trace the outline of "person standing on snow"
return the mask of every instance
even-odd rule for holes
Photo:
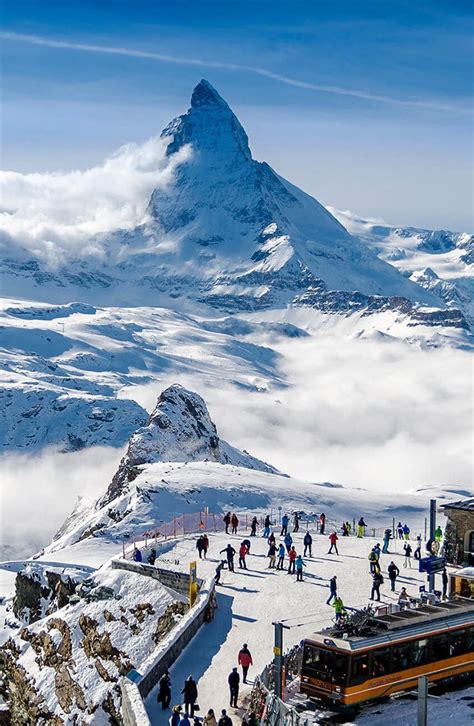
[[[276,558],[277,548],[275,544],[270,544],[268,552],[269,562],[268,568],[275,568],[276,562]]]
[[[405,558],[403,566],[411,568],[411,559],[412,549],[411,545],[407,542],[405,542],[404,547]]]
[[[386,528],[384,532],[383,545],[382,552],[385,553],[389,553],[389,546],[390,540],[392,536],[392,532],[390,528]]]
[[[444,602],[447,598],[448,579],[448,575],[445,567],[442,572],[442,599]]]
[[[256,536],[256,532],[258,525],[258,520],[256,516],[254,516],[251,523],[251,527],[250,536]]]
[[[224,566],[224,562],[222,559],[221,561],[217,566],[215,572],[215,585],[218,585],[220,582],[221,572]]]
[[[153,566],[155,563],[157,554],[155,548],[152,548],[148,557],[148,563]]]
[[[228,529],[231,523],[231,513],[229,512],[227,512],[223,518],[223,519],[225,526],[225,533],[228,534]]]
[[[414,551],[414,556],[415,560],[420,560],[421,558],[421,547],[422,543],[421,540],[421,536],[417,536],[417,542],[416,547]]]
[[[142,562],[142,554],[140,550],[135,546],[134,545],[133,560],[136,562]]]
[[[237,534],[237,530],[239,522],[237,515],[234,513],[233,512],[231,519],[232,530],[232,534]]]
[[[342,599],[338,596],[337,595],[331,606],[334,608],[335,612],[335,619],[337,623],[341,618],[342,618],[345,613],[344,605]]]
[[[379,564],[379,556],[374,546],[368,555],[368,559],[370,564],[370,570],[371,574],[374,574],[378,570],[380,569]]]
[[[242,648],[238,654],[238,664],[242,666],[243,682],[247,684],[247,676],[250,665],[253,665],[252,657],[248,647],[247,643],[244,643]]]
[[[312,537],[308,530],[305,534],[303,542],[304,542],[304,555],[302,556],[306,557],[307,555],[308,550],[310,559],[312,556]]]
[[[403,539],[403,526],[400,521],[397,526],[397,529],[398,539]]]
[[[242,541],[242,544],[246,546],[247,552],[248,555],[250,552],[251,545],[251,541],[248,539],[246,539]]]
[[[269,536],[267,541],[269,545],[274,544],[275,544],[275,536],[273,532],[271,532]]]
[[[228,715],[225,709],[222,709],[221,713],[221,717],[220,717],[218,722],[218,726],[232,726],[232,721]]]
[[[295,565],[296,567],[297,581],[303,581],[303,569],[305,566],[305,564],[301,555],[298,555],[296,559]]]
[[[338,555],[337,543],[338,539],[337,533],[334,531],[329,535],[330,547],[328,554],[331,554],[334,547],[336,555]]]
[[[234,667],[228,677],[228,682],[230,690],[230,706],[236,708],[237,708],[237,700],[239,691],[240,677],[238,672],[237,667]]]
[[[320,527],[320,534],[324,535],[325,531],[326,516],[324,512],[323,511],[320,515],[319,519]]]
[[[335,574],[330,580],[329,585],[330,591],[330,595],[327,601],[326,600],[326,604],[330,605],[332,600],[336,598],[337,596],[337,577]]]
[[[383,583],[384,579],[380,571],[377,571],[372,576],[372,586],[370,599],[372,600],[376,599],[380,603],[380,587]]]
[[[294,546],[293,545],[288,553],[289,562],[288,573],[289,574],[294,574],[295,572],[295,565],[297,554]]]
[[[388,574],[391,584],[391,591],[394,593],[395,589],[396,580],[400,573],[399,569],[392,560],[388,567]]]
[[[405,523],[403,527],[403,535],[405,540],[407,541],[411,538],[409,536],[410,534],[410,529],[406,523]]]
[[[293,526],[293,533],[297,533],[299,530],[299,517],[297,512],[294,513]]]
[[[276,569],[279,570],[283,570],[284,567],[285,549],[284,545],[281,542],[278,549],[278,561]]]
[[[209,540],[207,534],[204,534],[202,538],[203,546],[204,559],[208,558],[207,557],[207,553],[209,548]]]
[[[157,702],[162,704],[162,710],[167,710],[169,707],[171,699],[171,681],[167,670],[160,679],[159,684],[159,688],[157,698]]]
[[[183,688],[181,692],[184,695],[185,713],[187,716],[190,712],[191,718],[194,716],[194,710],[195,704],[197,700],[198,694],[196,683],[190,674],[186,680],[184,684]]]
[[[205,716],[203,720],[203,726],[217,726],[217,722],[214,711],[211,707]]]
[[[442,530],[441,526],[437,525],[439,526],[435,529],[434,536],[435,534],[435,540],[440,543],[441,543],[443,534],[442,535]]]
[[[203,538],[201,535],[197,540],[196,545],[197,551],[198,549],[199,558],[202,559],[202,555],[204,548]]]
[[[367,526],[365,522],[363,517],[361,517],[358,522],[358,526],[357,537],[362,539],[365,535],[365,529]]]
[[[287,534],[288,526],[289,522],[289,518],[287,514],[284,514],[282,518],[281,523],[282,524],[280,536],[283,536]]]
[[[229,572],[230,571],[234,572],[234,557],[236,553],[235,549],[234,549],[230,543],[229,543],[226,548],[225,548],[219,552],[221,553],[225,553],[226,555]]]
[[[247,549],[246,545],[242,542],[239,549],[239,568],[247,569],[246,562]]]
[[[270,516],[266,514],[264,521],[264,527],[263,536],[264,538],[268,538],[270,533],[271,521]]]
[[[284,542],[288,553],[289,553],[292,545],[293,540],[291,534],[289,533],[287,533],[284,538]]]

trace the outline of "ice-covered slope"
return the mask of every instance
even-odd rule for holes
[[[139,475],[142,465],[159,462],[175,462],[210,461],[275,473],[275,469],[253,457],[246,452],[241,452],[219,438],[215,424],[211,420],[205,402],[197,393],[190,391],[179,385],[173,385],[162,392],[155,408],[144,427],[137,430],[132,436],[126,453],[101,504],[106,504],[128,490],[130,483]]]

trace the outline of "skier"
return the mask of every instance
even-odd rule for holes
[[[388,567],[388,574],[391,584],[391,591],[394,593],[395,589],[396,580],[400,573],[399,569],[392,560]]]
[[[404,567],[408,567],[411,568],[411,559],[412,549],[411,545],[407,542],[405,542],[404,547],[405,558],[404,563]]]
[[[360,538],[364,537],[365,533],[366,524],[363,517],[361,517],[358,522],[358,528],[357,537]]]
[[[329,535],[330,547],[328,554],[332,554],[333,548],[335,549],[335,553],[338,555],[337,543],[338,539],[337,533],[334,531]]]
[[[441,543],[442,539],[442,530],[441,526],[438,525],[438,526],[435,530],[434,536],[435,534],[435,540],[440,543]]]
[[[217,566],[215,572],[215,585],[216,585],[220,584],[221,572],[224,567],[225,561],[221,560]]]
[[[289,522],[289,518],[287,514],[284,514],[282,518],[281,523],[282,524],[280,536],[283,536],[287,534],[288,526]]]
[[[308,550],[310,559],[312,556],[312,537],[308,530],[304,537],[304,555],[302,556],[306,557],[307,555]]]
[[[231,521],[231,513],[229,512],[227,512],[223,518],[223,519],[225,526],[225,533],[228,534],[228,529],[230,525]]]
[[[148,563],[153,566],[155,564],[156,558],[156,549],[154,548],[152,548],[148,557]]]
[[[251,527],[250,536],[256,536],[256,532],[258,525],[258,520],[256,516],[254,516],[251,523]]]
[[[270,517],[269,515],[266,515],[264,521],[264,526],[263,537],[267,539],[270,533],[271,522]]]
[[[230,543],[229,543],[226,548],[222,549],[219,553],[225,553],[226,555],[229,572],[230,571],[234,572],[234,556],[236,553],[235,549],[234,549]]]
[[[403,536],[406,541],[408,541],[410,537],[409,538],[410,533],[410,529],[406,523],[403,526]]]
[[[369,564],[370,562],[370,570],[371,574],[375,573],[379,569],[379,557],[376,551],[375,546],[370,552],[368,556]]]
[[[290,533],[287,533],[284,538],[284,541],[288,554],[290,550],[292,545],[292,543],[293,541]]]
[[[218,722],[218,726],[232,726],[232,721],[228,715],[225,709],[222,709],[221,713],[221,717],[220,717]]]
[[[246,562],[247,549],[246,545],[242,542],[239,549],[239,568],[247,569]]]
[[[303,567],[305,567],[306,566],[301,555],[298,555],[296,559],[295,565],[296,567],[297,581],[303,581]]]
[[[251,654],[248,648],[247,643],[244,643],[242,648],[238,654],[238,664],[242,666],[243,682],[247,684],[247,675],[250,665],[253,665],[253,662]]]
[[[233,512],[231,519],[232,530],[232,534],[237,534],[237,530],[239,522],[237,515],[234,513]]]
[[[284,564],[285,552],[285,548],[284,546],[281,542],[278,549],[278,561],[276,569],[281,570],[283,570]]]
[[[214,711],[211,707],[207,713],[204,717],[203,722],[203,726],[217,726],[217,723]]]
[[[234,667],[228,677],[228,681],[230,690],[230,706],[236,708],[237,708],[237,701],[239,690],[240,677],[238,672],[237,667]]]
[[[386,528],[384,532],[383,545],[382,552],[385,553],[389,553],[389,546],[390,540],[392,536],[392,532],[390,528]]]
[[[270,544],[268,552],[269,562],[268,568],[275,568],[276,560],[277,548],[275,544],[273,543],[274,544]]]
[[[320,532],[323,536],[325,532],[326,515],[323,511],[320,515],[319,519],[320,527]]]
[[[199,558],[202,559],[202,555],[204,548],[203,538],[201,535],[197,540],[196,544],[196,548],[197,548],[199,554]]]
[[[336,596],[332,605],[335,611],[335,617],[337,623],[341,618],[342,618],[345,613],[345,611],[342,599],[338,596]]]
[[[133,560],[136,562],[142,562],[142,554],[140,550],[135,546],[134,545]]]
[[[169,720],[169,722],[170,726],[179,726],[181,720],[180,715],[182,709],[180,705],[175,705],[172,710],[172,714]]]
[[[289,562],[288,573],[289,574],[294,574],[295,572],[295,563],[297,555],[296,551],[294,546],[292,546],[288,553]]]
[[[159,689],[157,697],[157,702],[162,704],[162,710],[167,710],[169,707],[171,699],[171,681],[167,670],[161,677],[159,684]]]
[[[370,599],[373,600],[375,599],[380,602],[380,586],[384,583],[384,578],[379,570],[372,575],[372,586]],[[376,599],[375,597],[376,594]]]
[[[293,526],[293,533],[295,533],[299,531],[299,517],[297,512],[294,513]]]
[[[194,715],[195,703],[196,703],[198,695],[196,683],[190,674],[186,680],[184,684],[183,688],[181,692],[184,695],[185,713],[187,716],[190,711],[191,719]]]
[[[330,591],[330,595],[326,603],[327,605],[331,604],[331,601],[337,597],[337,577],[335,574],[330,580],[329,585]]]
[[[206,559],[207,555],[207,552],[209,548],[209,540],[207,535],[205,533],[202,538],[203,546],[204,559]]]

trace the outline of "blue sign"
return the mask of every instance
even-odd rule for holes
[[[428,574],[434,574],[439,573],[443,571],[445,567],[445,558],[441,557],[432,556],[419,559],[419,572],[425,572]]]

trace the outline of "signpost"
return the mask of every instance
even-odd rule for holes
[[[419,559],[419,572],[426,572],[429,577],[433,576],[437,573],[441,573],[444,569],[446,564],[444,557],[431,556]]]
[[[196,599],[198,591],[197,576],[197,561],[191,561],[189,567],[189,606],[192,607]]]
[[[280,622],[274,622],[274,646],[273,650],[274,654],[274,681],[275,685],[274,689],[275,695],[282,700],[283,690],[283,628],[289,629],[289,626],[285,626]]]

